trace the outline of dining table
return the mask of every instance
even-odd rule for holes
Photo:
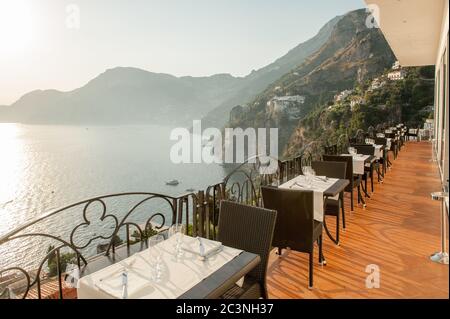
[[[365,170],[366,167],[370,167],[370,175],[372,179],[373,177],[373,166],[377,160],[376,156],[372,155],[356,154],[341,154],[341,156],[352,156],[353,158],[353,174],[356,175],[362,176],[366,173]],[[370,196],[366,187],[362,184],[361,183],[361,187],[366,197],[370,198]],[[364,208],[366,205],[365,201],[363,197],[361,197],[361,201],[362,201]]]
[[[219,249],[205,258],[194,252],[195,248],[183,249],[182,257],[177,257],[175,250],[175,236],[170,237],[152,248],[144,241],[128,246],[119,247],[111,256],[100,256],[90,261],[81,271],[77,289],[78,299],[218,299],[233,286],[243,282],[243,278],[257,266],[261,260],[259,255],[222,245],[204,238],[196,238],[185,235],[183,241],[183,246],[196,247],[198,241],[216,243]],[[156,280],[152,275],[152,267],[154,267],[154,249],[160,250],[161,276],[160,280]],[[123,295],[123,278],[125,270],[127,279],[127,294]]]

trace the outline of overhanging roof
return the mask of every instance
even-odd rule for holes
[[[393,51],[402,66],[410,66],[435,65],[440,43],[443,20],[446,0],[365,0],[368,6],[375,5],[379,7],[378,15],[374,14],[380,28]]]

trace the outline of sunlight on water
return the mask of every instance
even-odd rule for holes
[[[8,205],[13,205],[14,201],[28,186],[27,184],[29,181],[24,177],[25,169],[29,164],[27,155],[25,150],[25,146],[22,140],[22,130],[20,126],[16,124],[0,124],[0,147],[1,151],[0,162],[0,220],[0,235],[12,227],[12,226],[19,221],[13,219],[15,217],[5,211]]]
[[[0,124],[0,237],[25,223],[31,221],[47,212],[93,197],[124,192],[155,192],[175,196],[185,194],[188,188],[199,190],[221,181],[224,176],[224,169],[218,165],[208,165],[208,174],[204,174],[206,164],[193,164],[177,165],[170,162],[170,149],[174,142],[169,140],[171,128],[156,126],[99,126],[95,127],[7,124]],[[11,242],[7,245],[0,245],[0,269],[7,265],[19,265],[30,266],[45,255],[49,244],[41,237],[34,237],[20,242]],[[27,231],[48,233],[67,238],[73,229],[82,219],[82,209],[74,210],[55,216],[37,224]],[[130,203],[122,202],[113,204],[113,209],[121,212],[130,207]],[[181,183],[176,187],[166,185],[166,181],[177,178]],[[105,224],[92,232],[111,232],[109,227]],[[88,253],[95,253],[97,246],[92,245]]]

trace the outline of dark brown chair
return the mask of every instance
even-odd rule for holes
[[[387,144],[387,139],[385,138],[377,138],[379,137],[375,138],[375,144],[379,145],[383,145],[385,148],[383,153],[383,157],[379,159],[379,162],[382,166],[382,175],[384,179],[384,177],[387,171],[387,164],[388,160],[387,155],[388,155]]]
[[[375,169],[378,173],[379,171],[378,162],[377,161],[373,162],[368,166],[365,166],[365,173],[367,173],[363,175],[363,180],[365,183],[365,189],[367,192],[367,185],[368,179],[370,176],[371,184],[371,192],[375,191],[374,190],[373,172]],[[375,147],[371,145],[362,144],[358,144],[356,145],[352,145],[357,151],[358,154],[374,156],[375,151]]]
[[[346,179],[346,168],[347,164],[343,162],[325,161],[312,161],[312,167],[316,174],[316,175],[325,176],[329,178]],[[339,244],[340,235],[340,214],[342,214],[342,218],[343,228],[346,229],[345,218],[345,212],[343,198],[344,200],[343,193],[340,193],[338,199],[326,198],[325,203],[325,216],[332,216],[336,217],[336,240],[333,239],[329,233],[328,234],[332,240]]]
[[[282,252],[282,249],[289,248],[296,251],[309,253],[309,288],[313,288],[313,267],[314,245],[317,240],[319,247],[319,261],[321,264],[323,260],[322,245],[322,235],[323,223],[314,220],[314,199],[312,191],[305,191],[285,189],[281,189],[274,187],[262,187],[262,192],[264,207],[275,210],[278,212],[273,241],[273,246],[278,248],[279,256]]]
[[[365,203],[361,195],[361,176],[353,174],[353,160],[351,156],[337,156],[323,155],[323,160],[326,161],[338,162],[342,162],[346,163],[346,178],[351,183],[345,188],[345,192],[350,193],[351,198],[351,211],[355,210],[354,209],[354,189],[357,188],[358,203],[362,202]]]
[[[412,133],[409,131],[414,129],[411,129],[407,128],[406,135],[408,141],[410,141],[411,138],[414,138],[417,142],[419,139],[419,130],[420,132],[419,128],[415,129],[414,130]]]
[[[274,231],[277,215],[276,211],[241,204],[229,201],[221,201],[218,229],[218,240],[227,246],[232,247],[256,254],[260,255],[261,261],[258,266],[245,276],[244,282],[242,287],[235,285],[223,295],[223,298],[230,299],[249,299],[268,298],[266,282],[266,277],[269,254],[270,254]]]

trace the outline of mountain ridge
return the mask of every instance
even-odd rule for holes
[[[224,73],[201,77],[185,76],[178,77],[165,73],[157,73],[133,67],[114,67],[106,70],[80,87],[70,91],[46,90],[35,90],[25,94],[11,105],[0,108],[0,122],[11,121],[26,123],[65,124],[116,123],[148,123],[186,124],[193,119],[204,118],[205,123],[220,127],[225,124],[232,107],[251,98],[290,69],[299,64],[318,48],[327,38],[332,28],[342,16],[337,16],[324,25],[316,36],[298,45],[270,64],[251,73],[244,77],[235,77],[230,74]],[[214,110],[219,110],[218,120],[209,121],[207,114]],[[136,94],[136,101],[130,98]],[[126,113],[119,111],[127,108]],[[132,114],[137,111],[142,114]],[[93,94],[89,98],[88,93]]]
[[[244,108],[237,108],[232,116],[233,121],[228,124],[233,127],[263,127],[270,126],[279,128],[279,146],[284,149],[300,119],[304,117],[316,107],[332,99],[335,94],[343,90],[353,88],[356,82],[360,82],[383,72],[393,64],[395,57],[387,42],[379,29],[368,29],[365,24],[368,13],[364,10],[356,10],[345,15],[336,25],[330,37],[324,45],[301,64],[271,84]],[[271,100],[278,96],[302,96],[305,100],[303,104],[292,105],[297,116],[293,117],[284,110],[275,109],[269,105]]]

